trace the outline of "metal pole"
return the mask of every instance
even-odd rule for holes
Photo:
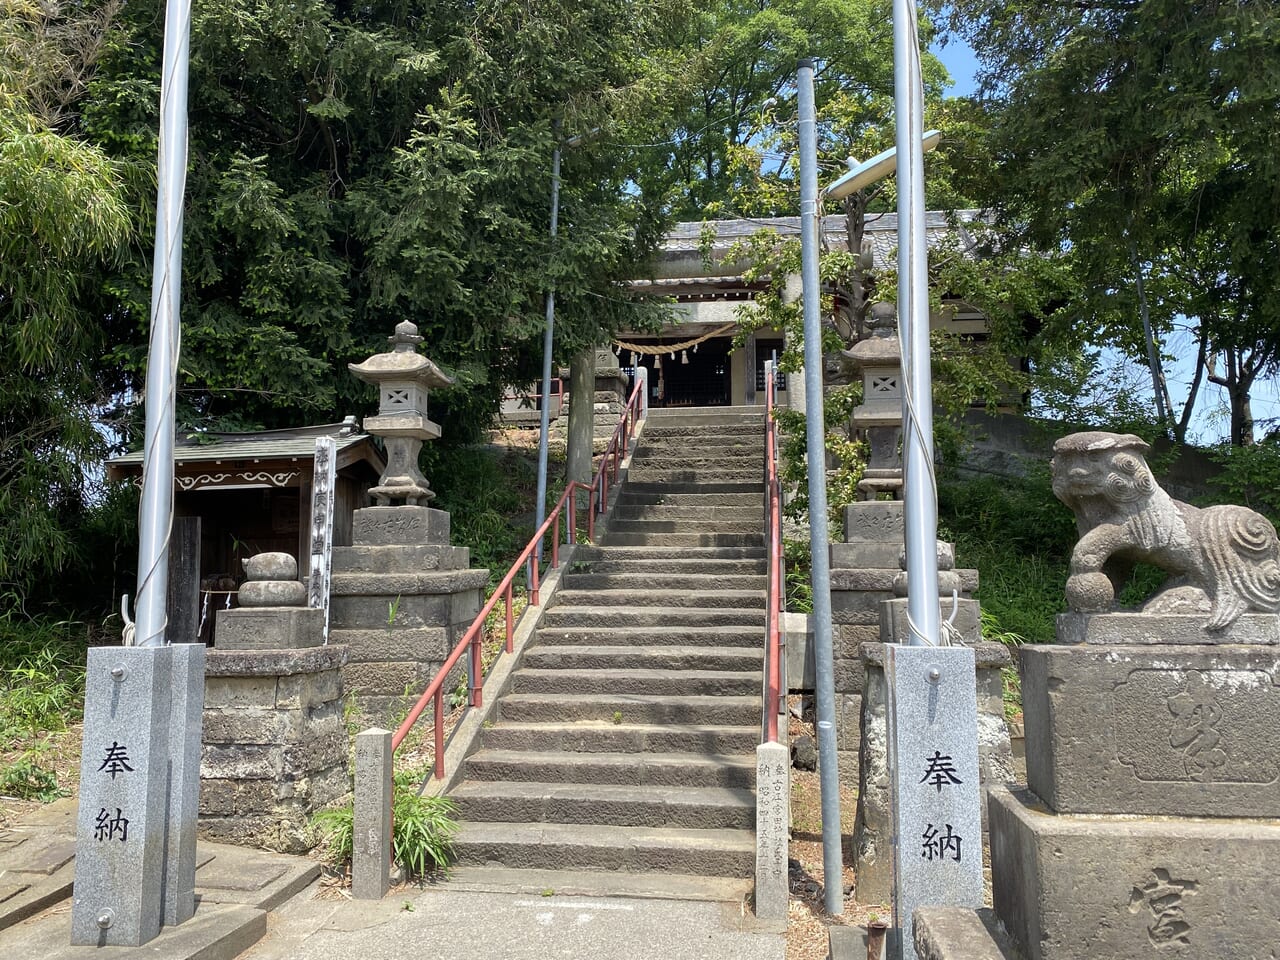
[[[904,534],[907,563],[909,637],[910,645],[938,645],[940,624],[937,560],[937,506],[933,472],[933,414],[923,158],[923,97],[915,0],[894,0],[893,8],[898,201],[898,299],[904,372]]]
[[[546,323],[544,335],[544,346],[537,476],[537,497],[535,511],[535,530],[540,529],[545,518],[545,504],[547,484],[550,390],[555,312],[555,286],[549,286],[546,299]],[[553,151],[551,199],[550,230],[553,246],[557,234],[560,181],[561,152],[559,142],[559,122],[554,127],[557,144]],[[539,541],[536,552],[536,559],[541,561],[543,544]]]
[[[835,724],[835,708],[827,498],[820,287],[816,217],[818,203],[816,113],[812,60],[800,60],[798,74],[799,133],[801,189],[801,219],[806,427],[816,681],[817,738],[819,746],[823,847],[825,909],[832,916],[843,912],[843,876]]]
[[[190,0],[168,0],[166,8],[158,166],[157,225],[153,264],[153,284],[149,354],[144,403],[146,411],[142,499],[140,504],[138,584],[136,602],[136,645],[159,646],[166,644],[166,602],[174,478],[175,394],[180,325],[183,214],[187,159],[187,120]]]

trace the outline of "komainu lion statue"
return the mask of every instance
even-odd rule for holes
[[[1243,612],[1280,612],[1280,540],[1273,525],[1265,517],[1245,507],[1232,505],[1197,508],[1174,499],[1158,486],[1144,457],[1150,446],[1137,436],[1083,431],[1055,442],[1052,469],[1054,495],[1072,510],[1081,536],[1072,553],[1066,591],[1069,608],[1078,612],[1101,612],[1114,608],[1116,592],[1129,576],[1135,562],[1147,562],[1170,572],[1170,579],[1142,609],[1155,613],[1208,612],[1207,629],[1216,632],[1232,625]]]

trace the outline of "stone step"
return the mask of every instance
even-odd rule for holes
[[[691,494],[701,496],[731,494],[749,494],[758,502],[762,502],[764,488],[763,475],[755,475],[745,479],[723,480],[706,478],[690,480],[661,479],[655,480],[629,474],[621,495],[624,499],[636,496],[655,495],[666,497]]]
[[[672,492],[665,489],[646,491],[636,484],[629,483],[624,485],[616,500],[619,509],[653,505],[662,505],[685,508],[705,508],[709,507],[748,508],[763,510],[763,486],[756,484],[746,492],[704,492],[699,490],[691,492]]]
[[[595,753],[540,751],[505,751],[485,748],[469,756],[465,762],[466,780],[574,784],[590,784],[725,787],[752,788],[755,778],[755,759],[748,755],[718,755],[663,753]]]
[[[578,694],[513,694],[504,695],[497,704],[500,720],[521,723],[540,722],[613,721],[619,724],[697,724],[742,726],[760,723],[762,711],[761,696],[683,696],[595,695],[587,699]]]
[[[634,560],[689,560],[693,561],[714,560],[754,560],[765,559],[766,554],[762,544],[748,546],[687,548],[584,545],[577,548],[574,555],[574,562],[593,563],[597,561],[607,561],[614,562]]]
[[[547,669],[523,666],[512,677],[512,689],[518,693],[575,693],[587,697],[597,694],[658,696],[673,695],[700,696],[746,696],[761,689],[760,669],[737,671],[643,668],[627,666],[615,666],[606,670],[591,668]]]
[[[599,560],[583,565],[582,569],[589,572],[571,576],[609,576],[618,574],[658,576],[663,575],[690,575],[708,577],[756,575],[762,576],[767,574],[767,561],[763,559],[691,560],[686,559],[633,557],[629,559],[609,560]]]
[[[766,411],[764,405],[728,405],[726,406],[692,407],[662,407],[650,409],[648,415],[650,425],[662,426],[727,422],[750,423],[763,421]]]
[[[671,503],[632,504],[628,502],[618,503],[615,514],[615,526],[617,521],[652,520],[681,520],[711,522],[728,522],[732,523],[747,522],[762,526],[764,517],[763,505],[758,503],[738,506],[706,506]]]
[[[695,901],[720,904],[746,902],[751,894],[754,880],[745,878],[693,876],[668,872],[654,873],[629,873],[620,871],[536,869],[519,869],[491,863],[483,865],[452,865],[449,872],[449,889],[453,891],[490,893],[499,892],[535,897],[553,890],[557,896],[594,898],[609,897]]]
[[[610,720],[594,721],[535,723],[517,723],[503,722],[482,731],[482,741],[485,747],[498,750],[545,750],[590,753],[600,752],[611,753],[668,752],[718,754],[750,754],[761,739],[758,724],[751,726],[614,723]]]
[[[757,533],[763,536],[763,518],[744,520],[719,520],[712,518],[688,519],[639,519],[617,518],[610,521],[608,529],[609,534],[640,533],[679,533],[702,534],[710,533],[737,534]]]
[[[755,608],[742,610],[730,608],[696,608],[668,609],[664,607],[629,608],[573,607],[553,606],[546,611],[541,622],[544,629],[554,629],[562,627],[648,627],[652,629],[668,628],[674,630],[682,630],[688,627],[735,625],[764,627],[765,618],[764,603],[760,601]]]
[[[576,591],[617,590],[690,590],[705,591],[728,590],[766,590],[766,574],[721,573],[663,572],[656,568],[607,573],[597,572],[598,565],[592,565],[590,573],[565,574],[561,588]]]
[[[696,484],[700,487],[709,484],[736,483],[754,483],[758,488],[763,489],[763,468],[757,465],[736,466],[732,465],[710,464],[704,466],[688,465],[679,461],[633,462],[628,474],[628,481],[637,483]]]
[[[702,547],[759,546],[763,538],[763,532],[718,534],[714,533],[644,533],[622,532],[614,533],[606,531],[604,538],[606,544],[612,546],[673,546]]]
[[[518,824],[462,822],[453,842],[459,864],[501,863],[515,868],[619,871],[745,877],[754,870],[755,842],[751,830],[701,830],[577,824]]]
[[[755,829],[755,799],[751,790],[738,787],[691,787],[687,786],[465,781],[450,792],[450,798],[459,804],[459,819],[472,822],[605,824],[639,827],[677,827],[701,829]]]
[[[634,624],[625,624],[621,626],[543,626],[538,629],[535,650],[550,646],[648,646],[669,645],[673,647],[760,647],[763,642],[763,617],[759,624],[740,625],[684,626],[668,624],[658,628]]]
[[[673,457],[694,457],[698,460],[728,462],[746,460],[764,463],[764,434],[750,438],[724,438],[718,436],[656,436],[646,434],[634,451],[635,462],[668,460]]]
[[[629,669],[687,671],[754,671],[758,674],[763,662],[763,649],[743,646],[686,646],[653,644],[635,645],[618,644],[614,645],[573,646],[559,645],[535,646],[526,652],[522,664],[533,670],[600,670]]]
[[[753,590],[725,589],[713,591],[668,589],[660,592],[643,589],[602,589],[586,590],[562,589],[557,592],[553,609],[568,607],[591,608],[611,607],[685,609],[690,608],[764,608],[765,590],[761,588]]]

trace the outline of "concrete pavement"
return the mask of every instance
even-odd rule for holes
[[[240,960],[491,960],[552,960],[559,957],[609,960],[784,960],[786,939],[777,927],[766,931],[741,904],[675,900],[454,891],[444,886],[391,894],[382,901],[319,900],[302,895],[273,913],[267,936],[240,956]]]

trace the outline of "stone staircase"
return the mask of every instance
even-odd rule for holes
[[[461,824],[456,843],[462,872],[474,880],[475,866],[540,871],[591,871],[606,889],[611,878],[644,877],[691,896],[710,878],[748,878],[754,873],[755,747],[759,739],[766,566],[762,544],[763,411],[758,407],[651,412],[601,546],[580,546],[495,715],[451,795],[459,803]],[[562,893],[562,880],[540,881]]]

